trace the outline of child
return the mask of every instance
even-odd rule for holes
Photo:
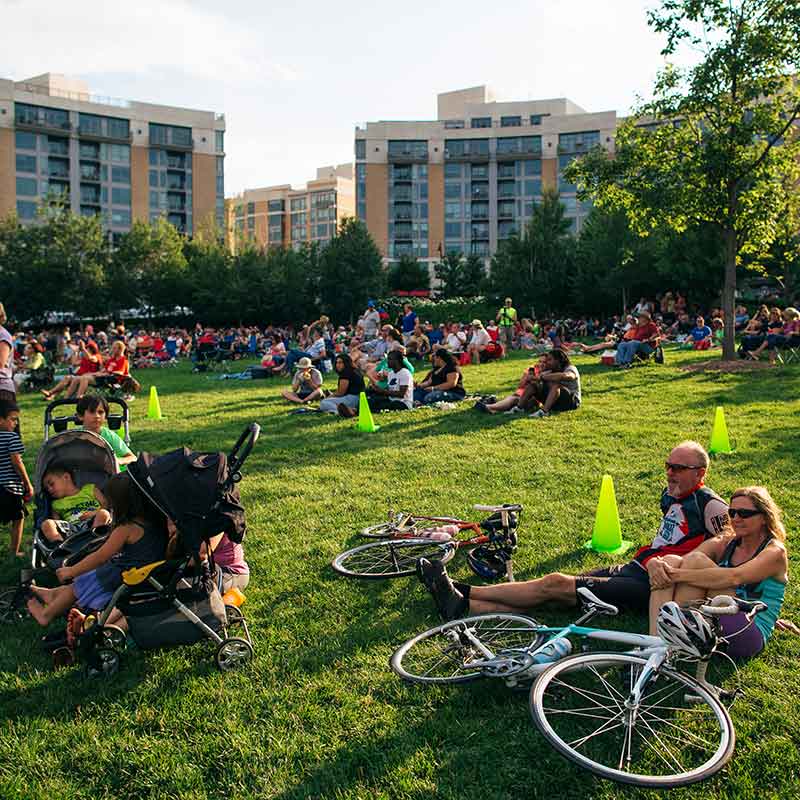
[[[710,348],[712,344],[712,329],[706,325],[703,317],[698,315],[696,319],[695,327],[691,330],[690,334],[693,344],[693,350],[705,350]]]
[[[43,486],[52,499],[51,507],[58,517],[44,520],[41,527],[41,533],[50,542],[59,542],[85,529],[88,522],[93,529],[111,523],[111,516],[102,506],[103,496],[94,484],[86,484],[79,489],[76,485],[72,471],[64,465],[54,464],[45,472],[42,481]]]
[[[66,613],[75,602],[84,610],[101,610],[109,603],[115,590],[121,585],[123,570],[143,566],[163,559],[166,545],[166,531],[165,518],[157,513],[136,488],[127,474],[113,476],[105,485],[104,490],[116,523],[105,544],[75,565],[58,568],[56,575],[61,582],[74,579],[72,584],[51,589],[31,586],[34,596],[27,601],[28,610],[41,626],[46,626],[54,619]]]
[[[2,399],[0,403],[0,523],[11,522],[10,552],[17,557],[24,555],[20,551],[25,513],[25,502],[33,497],[33,488],[22,459],[24,448],[17,429],[19,417],[19,409],[15,402],[9,399]]]
[[[121,471],[125,471],[125,465],[136,460],[136,457],[121,437],[105,425],[109,412],[109,406],[107,401],[102,395],[89,395],[83,397],[77,402],[76,415],[83,429],[95,433],[104,439],[111,447],[115,455]]]

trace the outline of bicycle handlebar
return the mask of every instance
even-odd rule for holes
[[[509,504],[498,506],[476,504],[472,506],[475,510],[493,513],[500,512],[518,512],[523,510],[522,506],[518,504]]]
[[[713,617],[733,615],[743,612],[747,614],[749,619],[755,614],[767,608],[766,604],[760,601],[744,601],[729,595],[718,595],[712,599],[710,603],[702,605],[699,607],[700,612]]]

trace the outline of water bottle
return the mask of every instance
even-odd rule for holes
[[[566,638],[562,637],[551,640],[538,651],[533,657],[533,663],[545,665],[559,660],[571,654],[573,648],[571,642]]]

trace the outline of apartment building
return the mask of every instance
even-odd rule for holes
[[[215,225],[224,230],[224,114],[144,103],[93,95],[85,81],[49,73],[21,81],[0,80],[0,218],[14,211],[24,224],[35,220],[38,206],[56,201],[66,204],[74,213],[86,216],[100,215],[112,239],[129,230],[134,220],[151,221],[163,216],[179,230],[191,236],[203,228]]]
[[[348,216],[355,216],[355,193],[352,163],[318,168],[315,178],[299,188],[294,188],[289,184],[246,190],[241,194],[226,200],[227,216],[226,232],[230,249],[234,252],[246,241],[261,247],[298,247],[307,242],[326,243],[334,236],[341,221]]]
[[[358,126],[355,132],[356,213],[364,221],[387,261],[408,255],[432,262],[448,251],[491,257],[501,240],[522,229],[545,188],[558,189],[573,230],[578,232],[592,205],[577,199],[575,186],[564,181],[563,171],[573,158],[598,145],[612,151],[618,119],[614,111],[589,113],[568,99],[496,102],[485,85],[439,94],[436,121],[377,121]]]

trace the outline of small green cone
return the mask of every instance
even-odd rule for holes
[[[379,426],[375,425],[368,403],[367,398],[365,393],[361,391],[359,399],[359,410],[357,426],[357,430],[364,432],[375,432],[379,430]]]
[[[591,540],[585,543],[584,547],[601,553],[616,554],[623,553],[631,547],[631,542],[622,541],[621,528],[612,478],[608,475],[603,475],[600,493]]]
[[[733,452],[730,442],[724,414],[723,407],[716,407],[711,436],[709,451],[710,454],[729,454]]]

